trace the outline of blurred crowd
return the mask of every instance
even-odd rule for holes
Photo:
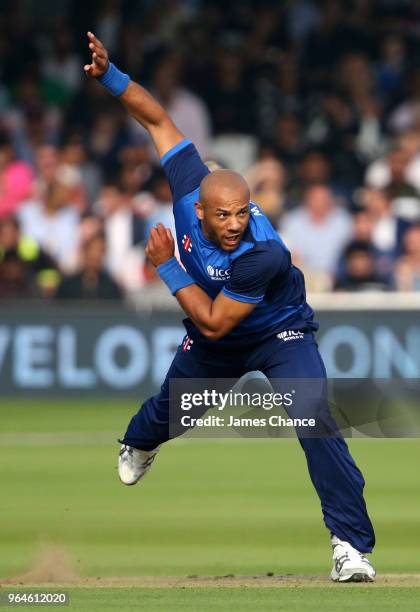
[[[286,0],[282,2],[251,0],[224,2],[220,0],[104,0],[97,2],[69,0],[4,0],[0,5],[0,298],[116,299],[139,294],[161,282],[143,254],[150,228],[159,221],[174,230],[170,189],[146,133],[100,85],[84,76],[83,66],[89,59],[85,32],[90,29],[106,44],[113,62],[147,87],[164,106],[186,136],[195,142],[204,160],[243,172],[249,182],[253,200],[263,208],[306,274],[308,288],[313,291],[420,290],[420,2],[416,0]]]

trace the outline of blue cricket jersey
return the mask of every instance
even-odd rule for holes
[[[290,253],[270,222],[258,206],[251,202],[249,225],[238,247],[229,253],[204,237],[195,209],[201,181],[209,172],[190,140],[183,140],[164,155],[161,162],[169,182],[173,197],[175,222],[179,252],[184,267],[197,284],[214,300],[221,290],[227,297],[238,301],[256,304],[256,308],[227,335],[211,344],[227,347],[246,346],[259,343],[285,330],[314,330],[319,327],[313,320],[313,311],[306,301],[304,278],[302,272],[291,263]],[[190,319],[185,319],[184,324],[190,337],[206,344],[211,343],[196,327]]]

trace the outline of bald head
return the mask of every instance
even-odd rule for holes
[[[231,170],[217,169],[206,176],[202,181],[200,187],[199,200],[196,204],[196,213],[206,238],[218,244],[223,250],[232,251],[237,248],[248,225],[249,217],[250,190],[244,178],[239,174]]]
[[[244,178],[238,173],[232,170],[226,169],[217,169],[204,177],[200,185],[199,200],[203,207],[223,205],[225,203],[233,202],[238,203],[249,202],[250,197],[250,193],[248,185]]]

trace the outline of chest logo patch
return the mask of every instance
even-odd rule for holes
[[[188,252],[191,252],[192,248],[192,243],[191,239],[189,235],[184,234],[183,236],[182,243],[184,250]]]
[[[212,280],[217,281],[224,281],[229,279],[230,278],[231,270],[230,268],[226,269],[224,269],[216,268],[210,265],[207,266],[207,271]]]
[[[287,330],[279,333],[277,336],[279,339],[285,342],[292,341],[290,340],[295,340],[304,339],[304,333],[298,330],[297,331],[291,330]]]

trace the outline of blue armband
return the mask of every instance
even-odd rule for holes
[[[103,85],[111,94],[115,96],[119,96],[125,91],[128,86],[130,79],[128,75],[120,71],[113,63],[109,62],[109,67],[105,74],[97,78],[97,81]]]
[[[175,256],[170,259],[156,268],[160,277],[167,285],[173,296],[179,290],[194,283],[194,281],[182,267],[179,263]]]

